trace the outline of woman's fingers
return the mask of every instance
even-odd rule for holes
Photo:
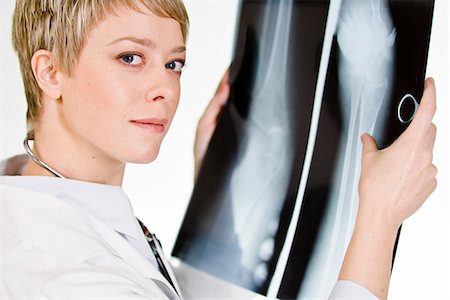
[[[361,139],[363,143],[360,185],[361,207],[371,211],[378,210],[384,212],[389,211],[385,217],[393,219],[395,224],[399,224],[406,218],[416,211],[434,190],[436,186],[436,167],[432,164],[434,143],[436,138],[436,126],[431,122],[436,109],[435,90],[433,80],[427,79],[421,105],[413,121],[407,129],[397,140],[394,144],[387,148],[379,151],[375,141],[369,134],[362,135]]]
[[[430,124],[430,125],[424,141],[425,150],[426,149],[432,149],[434,146],[436,137],[436,133],[437,129],[435,124],[433,123]]]
[[[221,111],[227,100],[229,96],[230,88],[228,80],[229,78],[229,70],[227,70],[224,75],[220,82],[218,87],[213,97],[204,112],[201,118],[199,125],[206,126],[215,126],[218,120]]]
[[[421,198],[424,200],[419,204],[422,205],[435,189],[437,185],[436,174],[437,176],[437,171],[438,171],[436,166],[432,164],[429,164],[422,172],[423,184],[420,190],[422,194]]]
[[[229,84],[229,69],[227,69],[224,74],[220,82],[215,94],[216,95],[220,92],[223,87]]]
[[[432,78],[428,78],[425,82],[423,95],[418,109],[411,124],[408,127],[404,134],[406,136],[418,137],[419,138],[426,135],[436,110],[436,93],[434,81]]]
[[[224,106],[227,101],[230,92],[229,79],[229,70],[227,70],[224,75],[214,95],[198,123],[195,142],[194,147],[195,169],[195,175],[197,175],[199,169],[202,162],[211,138],[216,127],[221,113]]]

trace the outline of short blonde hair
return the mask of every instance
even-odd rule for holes
[[[13,46],[18,54],[24,85],[28,108],[27,113],[28,132],[32,132],[38,117],[41,95],[41,91],[34,76],[31,65],[31,60],[35,52],[41,49],[52,51],[55,65],[61,71],[70,76],[71,70],[77,62],[87,36],[93,25],[97,24],[109,13],[115,14],[119,8],[129,8],[140,12],[139,5],[141,3],[156,15],[174,19],[180,24],[184,42],[187,38],[189,21],[185,7],[181,0],[16,0],[16,4],[13,19],[13,27],[12,38]]]

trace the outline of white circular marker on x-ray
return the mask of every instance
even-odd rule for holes
[[[406,94],[400,101],[398,106],[397,109],[397,117],[400,122],[404,124],[410,123],[414,117],[419,105],[419,104],[413,95],[409,94]],[[401,112],[403,107],[404,107],[405,103],[407,100],[411,100],[409,101],[412,102],[414,106],[414,108],[413,112],[409,118],[405,120],[403,117]]]

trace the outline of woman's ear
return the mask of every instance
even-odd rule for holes
[[[31,60],[31,65],[34,75],[39,86],[44,94],[53,99],[59,99],[61,96],[61,84],[60,79],[58,75],[58,71],[54,63],[53,59],[53,55],[51,51],[41,49],[35,52]]]

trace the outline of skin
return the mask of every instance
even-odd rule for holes
[[[32,60],[34,74],[43,92],[43,105],[39,122],[35,132],[35,141],[34,150],[41,159],[68,178],[114,185],[121,185],[126,162],[145,163],[153,161],[157,156],[162,141],[176,112],[180,94],[180,67],[185,58],[185,49],[180,26],[175,20],[156,16],[151,12],[142,8],[145,13],[122,9],[117,16],[111,15],[91,30],[71,76],[67,76],[53,65],[51,52],[42,50],[36,52]],[[160,133],[138,126],[132,121],[158,117],[165,120],[164,128]],[[49,175],[46,171],[30,162],[26,168],[24,175]]]
[[[436,94],[434,80],[430,78],[425,81],[424,92],[419,109],[414,119],[407,129],[390,147],[380,150],[372,136],[365,134],[360,137],[363,145],[362,154],[362,170],[359,185],[359,208],[353,234],[343,262],[339,276],[339,280],[349,280],[357,283],[365,287],[380,299],[387,299],[393,250],[398,230],[402,222],[418,210],[423,203],[435,189],[437,184],[436,177],[437,169],[432,162],[434,144],[436,136],[436,126],[432,122],[433,117],[436,110]],[[228,70],[221,81],[213,99],[199,123],[197,134],[197,139],[194,150],[197,176],[207,145],[200,142],[208,142],[217,123],[217,115],[208,114],[208,110],[220,111],[229,95]],[[202,136],[207,134],[209,138],[201,140]],[[202,126],[208,126],[209,130],[202,130]]]
[[[432,122],[436,107],[436,95],[434,82],[431,78],[426,80],[422,100],[414,119],[405,132],[388,148],[379,150],[375,141],[370,135],[366,134],[361,137],[363,145],[362,170],[359,186],[360,202],[354,231],[340,272],[339,279],[357,282],[368,289],[380,299],[387,299],[393,250],[398,229],[402,222],[416,211],[436,188],[436,167],[432,164],[433,150],[436,134],[436,127]]]
[[[198,124],[194,148],[194,159],[195,163],[194,174],[194,178],[196,178],[200,168],[209,143],[209,142],[216,127],[222,110],[227,101],[230,92],[229,77],[229,70],[227,70],[219,84],[214,96],[202,116]]]
[[[90,32],[73,74],[69,77],[55,67],[51,52],[44,50],[37,51],[32,60],[33,72],[42,91],[41,117],[35,132],[34,150],[38,157],[67,177],[73,179],[121,186],[126,162],[145,163],[153,161],[157,156],[162,141],[176,112],[180,94],[180,78],[179,65],[173,62],[185,60],[185,51],[179,23],[171,19],[161,18],[143,8],[144,13],[123,9],[116,15],[109,15]],[[434,82],[429,78],[425,84],[424,94],[416,116],[408,128],[393,145],[380,151],[373,138],[367,134],[362,136],[363,147],[362,170],[359,187],[360,203],[354,232],[338,279],[356,281],[381,299],[386,299],[389,283],[392,252],[397,230],[402,222],[417,210],[436,187],[436,169],[432,162],[432,152],[437,128],[431,123],[436,107]],[[199,169],[222,108],[229,95],[228,71],[226,72],[210,104],[199,122],[194,150],[196,175]],[[167,120],[163,130],[158,132],[137,125],[130,121],[156,117]],[[23,175],[54,176],[29,159]]]

